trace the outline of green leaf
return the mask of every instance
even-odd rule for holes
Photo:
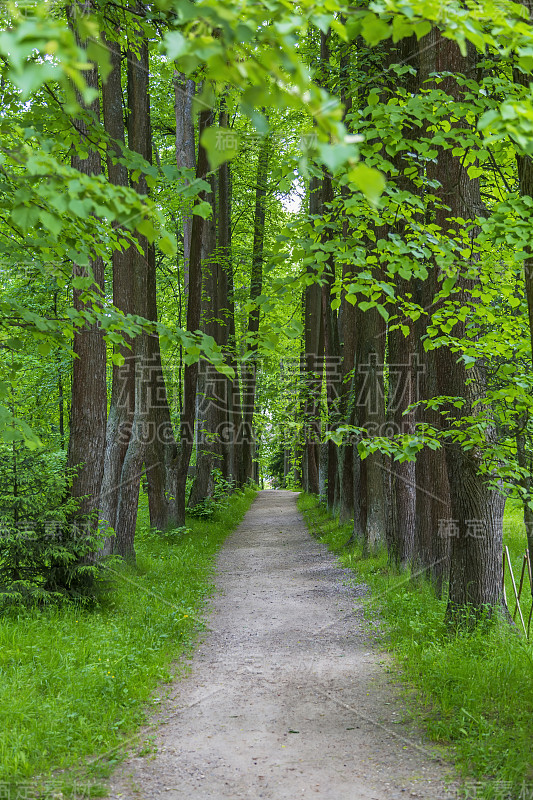
[[[110,55],[108,48],[103,43],[100,39],[95,37],[90,39],[87,44],[86,49],[88,59],[98,65],[99,70],[102,80],[105,82],[112,69]]]
[[[188,49],[188,42],[180,31],[171,31],[166,34],[163,40],[162,47],[168,59],[173,61],[181,57]]]
[[[158,241],[158,245],[161,251],[167,255],[172,256],[176,254],[177,250],[177,245],[176,238],[168,234],[167,234]]]
[[[212,207],[210,203],[206,201],[203,201],[193,207],[192,212],[194,214],[200,216],[204,219],[209,218],[212,212]]]
[[[40,212],[39,217],[43,225],[49,230],[56,236],[59,235],[63,227],[62,221],[59,217],[52,214],[44,210]]]
[[[368,14],[365,18],[362,25],[361,32],[369,46],[374,46],[391,35],[392,31],[391,27],[383,20],[373,14]]]
[[[311,22],[315,24],[322,32],[322,33],[327,34],[331,24],[333,18],[332,15],[320,15],[316,14],[311,16]]]
[[[338,169],[351,159],[356,160],[358,156],[358,150],[353,144],[342,145],[338,144],[332,145],[321,142],[318,146],[319,159],[327,166],[331,173],[335,173]]]
[[[376,205],[385,188],[386,183],[383,174],[377,170],[361,163],[356,165],[348,174],[348,178],[365,196],[372,204]]]
[[[206,149],[208,158],[212,169],[216,169],[220,164],[224,163],[232,158],[237,154],[239,146],[238,135],[230,129],[222,127],[216,127],[212,126],[203,131],[201,138],[201,144]]]
[[[40,341],[37,347],[39,354],[43,356],[47,356],[49,353],[51,349],[51,345],[49,342],[45,341]]]
[[[14,208],[11,212],[11,217],[15,223],[24,231],[26,231],[32,227],[33,227],[39,216],[40,210],[37,206],[31,206],[21,205]]]

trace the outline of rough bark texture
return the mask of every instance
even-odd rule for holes
[[[113,365],[111,399],[107,423],[104,468],[100,506],[101,519],[115,530],[121,474],[131,432],[135,402],[135,366],[130,349],[124,347],[119,350],[124,359],[123,366]],[[102,102],[105,131],[113,141],[108,147],[107,158],[108,181],[116,186],[128,186],[129,181],[127,168],[119,162],[121,147],[125,142],[124,119],[121,83],[121,51],[119,43],[106,39],[105,44],[110,54],[111,71],[102,87]],[[134,253],[133,247],[123,250],[115,250],[112,255],[113,285],[113,304],[126,314],[134,312],[132,276]],[[106,543],[105,552],[111,552],[113,543],[112,538]]]
[[[237,443],[240,424],[240,396],[238,391],[239,381],[236,360],[235,346],[234,293],[231,236],[231,176],[229,163],[226,162],[219,167],[218,176],[218,248],[219,280],[218,293],[221,323],[220,328],[220,343],[226,354],[226,362],[234,369],[235,379],[228,378],[224,379],[225,413],[219,417],[222,463],[222,471],[225,479],[237,483],[237,464],[241,461],[240,449]],[[228,114],[224,109],[220,116],[220,125],[228,128]]]
[[[197,427],[197,446],[195,475],[189,498],[189,506],[194,507],[212,495],[214,487],[212,472],[214,468],[218,468],[221,451],[218,438],[219,411],[224,399],[217,396],[219,386],[224,387],[224,382],[218,380],[215,372],[209,369],[207,362],[202,362],[198,382]],[[212,216],[204,222],[202,252],[202,274],[203,280],[202,303],[202,328],[206,334],[211,335],[220,345],[220,333],[217,321],[220,315],[218,288],[220,273],[216,243],[217,226],[216,183],[212,176],[209,199],[212,207]]]
[[[501,573],[502,531],[504,498],[489,488],[478,472],[480,456],[476,449],[465,451],[455,441],[446,444],[446,457],[450,490],[452,518],[457,532],[451,539],[449,596],[447,615],[449,622],[460,623],[466,612],[472,612],[473,620],[485,611],[489,611],[502,604]],[[472,218],[481,206],[478,179],[470,180],[460,158],[452,155],[451,150],[442,150],[438,157],[438,178],[441,184],[440,197],[450,209],[438,208],[436,214],[436,221],[444,231],[459,227],[459,223],[449,221],[450,217]],[[467,374],[463,361],[448,348],[443,347],[437,360],[437,378],[439,394],[447,396],[462,396],[468,401],[462,411],[450,406],[445,409],[449,414],[450,424],[471,412],[473,400],[483,396],[485,385],[482,364]],[[435,52],[437,72],[471,73],[475,66],[475,53],[469,51],[467,58],[462,57],[456,44],[436,33]],[[446,78],[440,86],[455,99],[460,97],[460,88],[454,78]],[[467,299],[473,282],[462,274],[457,281],[462,293],[458,300]],[[464,323],[457,323],[452,334],[460,337],[465,331]],[[464,265],[458,263],[458,268],[464,270]]]
[[[385,422],[384,371],[385,340],[386,341],[384,320],[374,307],[365,312],[359,314],[360,324],[357,337],[356,374],[356,410],[357,426],[367,429],[369,436],[382,434]],[[386,504],[384,459],[381,453],[376,452],[367,456],[361,463],[361,495],[364,503],[365,525],[363,531],[363,543],[365,553],[375,552],[385,540],[386,530]]]
[[[106,354],[104,341],[98,324],[86,325],[75,333],[73,344],[74,359],[73,364],[70,427],[67,462],[68,468],[77,468],[72,487],[72,496],[80,499],[79,515],[93,514],[98,509],[104,466],[107,407],[106,382]],[[89,128],[85,120],[77,119],[73,122],[78,133],[80,149],[88,151],[87,158],[82,158],[74,151],[71,160],[72,167],[87,175],[101,174],[101,161],[99,152],[88,145]],[[90,259],[89,268],[73,265],[73,276],[87,277],[92,273],[94,280],[93,291],[103,291],[104,277],[104,265],[101,257]],[[84,73],[87,85],[98,90],[98,71],[96,66]],[[73,4],[68,10],[70,24],[76,31],[76,15],[81,11],[85,12],[91,9]],[[76,310],[83,310],[84,306],[79,289],[74,289],[73,305]],[[86,109],[98,122],[100,107],[96,98]]]
[[[388,396],[387,401],[388,435],[393,436],[414,434],[414,413],[404,414],[410,404],[418,400],[419,371],[415,349],[415,336],[412,322],[407,335],[399,328],[392,325],[388,333]],[[416,462],[385,459],[385,468],[388,474],[389,501],[388,530],[387,536],[390,560],[399,568],[404,568],[411,563],[414,551],[416,510]],[[389,60],[391,66],[396,63],[407,63],[417,70],[417,74],[407,73],[401,78],[402,87],[414,95],[419,91],[418,54],[418,42],[414,36],[402,40],[390,49]],[[407,169],[409,162],[402,150],[391,159],[398,173],[394,179],[396,187],[400,190],[417,194],[418,189]],[[395,290],[397,298],[406,297],[412,290],[412,283],[396,275]],[[401,213],[394,224],[388,229],[405,239],[407,222]],[[416,141],[420,132],[418,126],[403,127],[403,136]],[[390,76],[396,75],[391,69]]]
[[[195,82],[191,79],[187,79],[184,74],[176,72],[174,76],[176,132],[176,159],[178,167],[194,171],[196,162],[194,123],[192,113],[192,104],[196,87]],[[184,279],[184,295],[188,296],[189,280],[189,262],[193,221],[192,214],[185,213],[182,222]]]
[[[439,597],[448,577],[449,565],[450,539],[438,535],[439,527],[439,520],[451,519],[450,494],[445,449],[434,451],[426,447],[418,454],[415,467],[416,488],[415,537],[413,560],[413,570],[426,576],[433,584]],[[427,318],[423,315],[415,325],[415,331],[417,366],[420,370],[418,384],[419,400],[428,400],[439,395],[437,381],[437,360],[440,352],[432,350],[426,352],[423,346],[423,339],[427,331]],[[436,277],[434,269],[430,269],[429,278],[416,286],[415,296],[419,305],[430,312],[433,298],[436,291]],[[441,423],[440,415],[437,410],[418,407],[416,414],[416,423],[424,423],[439,430]]]
[[[175,472],[177,448],[172,425],[166,385],[162,365],[159,338],[156,333],[147,337],[146,346],[146,372],[149,383],[148,405],[150,438],[145,457],[148,491],[150,526],[163,531],[176,524],[174,494],[176,478]],[[147,286],[147,302],[146,313],[149,320],[158,321],[155,250],[153,245],[149,245],[146,252]]]
[[[338,408],[339,420],[354,425],[354,391],[353,372],[355,365],[356,341],[356,307],[347,302],[343,291],[338,318],[338,324],[341,358],[340,377],[338,395]],[[338,502],[339,520],[342,524],[354,516],[354,474],[353,470],[354,448],[350,441],[339,447],[337,455],[338,479]],[[339,77],[341,97],[346,117],[352,106],[349,69],[351,52],[351,44],[344,44],[340,60],[340,73]],[[342,278],[344,286],[348,282],[353,270],[347,261],[342,262]],[[344,217],[342,225],[343,241],[347,241],[350,231],[348,220]],[[340,191],[343,198],[347,199],[349,195],[349,187],[343,186]]]
[[[140,483],[147,445],[150,441],[149,418],[150,374],[148,370],[148,344],[146,334],[136,336],[134,347],[135,379],[135,404],[132,431],[124,461],[121,475],[116,527],[115,552],[127,560],[135,560],[134,542]],[[128,149],[141,153],[144,157],[151,152],[151,138],[149,108],[149,96],[148,49],[147,42],[138,35],[135,48],[128,48]],[[148,270],[147,263],[148,243],[144,237],[138,236],[142,252],[134,251],[132,284],[134,296],[133,304],[136,314],[147,317]],[[147,194],[146,178],[142,174],[134,187],[140,194]]]
[[[303,363],[305,394],[304,423],[305,455],[304,464],[305,490],[311,493],[319,495],[319,453],[318,444],[320,440],[320,418],[319,414],[322,377],[323,343],[322,310],[322,295],[320,286],[316,281],[305,287],[304,324],[304,346]],[[321,209],[321,184],[318,178],[314,177],[310,180],[309,199],[309,212],[311,217],[320,215]]]
[[[181,415],[180,446],[177,465],[176,484],[176,522],[179,527],[185,524],[186,491],[186,483],[193,443],[196,401],[196,392],[199,367],[198,362],[184,366],[184,378],[183,410]],[[187,311],[187,331],[195,331],[200,328],[201,316],[202,268],[202,244],[204,221],[199,215],[195,215],[193,220],[189,264],[189,297]],[[199,143],[196,170],[196,176],[204,178],[208,171],[207,153]],[[199,136],[210,123],[211,113],[208,109],[200,113],[199,124]],[[200,193],[199,197],[200,201],[205,200],[205,193]]]
[[[260,307],[256,306],[250,313],[248,323],[248,333],[252,339],[249,348],[251,356],[242,366],[243,392],[243,404],[242,415],[243,427],[242,445],[241,484],[254,477],[253,463],[255,448],[255,440],[253,424],[253,418],[255,409],[257,354],[257,334],[259,329],[260,315]],[[269,139],[265,138],[262,143],[257,162],[252,263],[250,298],[252,304],[259,297],[262,291],[263,280],[264,236],[266,209],[266,188],[269,166],[270,144]]]
[[[404,414],[409,405],[417,400],[417,384],[416,363],[413,359],[414,347],[414,337],[412,328],[407,338],[399,329],[389,332],[388,340],[389,393],[388,402],[388,426],[392,436],[414,433],[414,413]],[[390,508],[389,557],[399,568],[405,568],[411,562],[414,549],[415,529],[416,491],[415,462],[406,461],[401,463],[391,460],[387,467],[389,471],[391,496]]]
[[[528,155],[517,156],[519,186],[520,196],[533,197],[533,159]],[[524,262],[524,280],[528,311],[528,319],[531,343],[533,348],[533,250],[530,246],[528,250],[528,255]],[[527,417],[523,422],[523,427],[517,439],[517,447],[519,464],[526,472],[531,474],[531,456],[527,454],[531,446],[527,432]],[[524,524],[525,522],[530,561],[533,565],[533,512],[525,501],[524,504]],[[530,75],[515,68],[513,75],[515,82],[523,87],[530,87]],[[526,497],[531,497],[533,482],[527,475],[523,480],[523,489]],[[529,13],[530,25],[533,20],[533,0],[521,0],[521,4],[525,6]]]

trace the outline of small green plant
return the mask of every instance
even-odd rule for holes
[[[213,469],[211,474],[213,479],[214,486],[212,494],[196,505],[187,511],[191,516],[202,519],[212,519],[218,507],[227,506],[230,496],[235,492],[236,484],[232,479],[228,480],[224,478],[221,469]]]
[[[190,516],[201,519],[212,519],[216,510],[216,501],[211,497],[206,497],[203,501],[188,509],[188,512]]]
[[[137,533],[138,540],[153,537],[157,539],[171,543],[176,543],[180,541],[185,537],[191,533],[191,528],[186,526],[182,526],[173,528],[163,531],[153,528],[147,527],[146,529],[142,530]]]
[[[91,560],[92,554],[102,546],[104,532],[98,532],[93,522],[85,518],[72,523],[55,520],[25,520],[24,526],[5,523],[0,530],[0,611],[22,605],[43,605],[71,601],[85,604],[93,602],[105,583],[102,565]]]
[[[75,470],[66,470],[64,451],[31,453],[14,445],[12,448],[0,447],[0,590],[0,611],[33,605],[41,606],[71,601],[82,603],[92,603],[105,584],[101,567],[92,557],[101,547],[106,531],[98,531],[95,520],[78,515],[79,500],[70,496],[70,484]]]

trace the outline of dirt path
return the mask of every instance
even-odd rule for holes
[[[304,797],[325,800],[389,800],[411,797],[439,800],[457,795],[444,787],[447,768],[431,755],[430,746],[404,717],[405,710],[397,689],[389,684],[383,655],[372,641],[357,601],[365,589],[354,585],[353,574],[340,568],[323,546],[311,538],[296,508],[296,494],[284,491],[261,491],[244,520],[220,552],[216,580],[217,590],[207,633],[192,662],[192,674],[175,684],[156,731],[157,755],[131,758],[121,766],[111,783],[109,797],[181,800],[293,800]]]

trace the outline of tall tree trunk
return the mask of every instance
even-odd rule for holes
[[[141,476],[147,445],[150,441],[149,412],[151,375],[148,366],[148,337],[144,333],[137,336],[134,343],[135,383],[135,404],[131,435],[122,468],[116,520],[114,550],[117,554],[130,561],[135,561],[135,549],[134,544]],[[148,45],[146,40],[139,32],[135,45],[128,48],[128,145],[130,150],[140,153],[145,157],[150,154],[151,148]],[[149,245],[145,237],[138,235],[140,253],[135,247],[133,262],[133,304],[136,314],[147,317],[148,271]],[[147,195],[147,186],[145,177],[142,173],[134,187],[139,194]]]
[[[413,557],[413,568],[416,572],[420,571],[434,586],[437,595],[441,596],[449,571],[450,539],[446,536],[439,535],[439,520],[452,519],[446,455],[444,448],[434,451],[426,447],[418,454],[415,466],[416,494],[415,523],[415,537]],[[437,382],[437,360],[440,356],[439,351],[424,349],[423,342],[427,334],[428,320],[423,314],[415,324],[415,336],[418,377],[418,400],[427,401],[439,394]],[[414,296],[419,305],[430,313],[437,288],[436,270],[430,267],[428,278],[423,282],[416,282]],[[441,417],[437,410],[418,407],[416,413],[416,424],[424,423],[438,430],[441,426]]]
[[[235,379],[226,378],[224,395],[226,407],[224,415],[219,415],[218,422],[220,429],[223,477],[231,482],[237,482],[237,464],[240,457],[237,440],[236,416],[240,427],[240,395],[234,390],[235,384],[238,388],[238,376],[235,355],[235,319],[231,232],[231,176],[229,163],[225,162],[218,169],[218,257],[219,269],[218,302],[221,320],[220,331],[220,343],[226,354],[226,363],[234,369]],[[220,116],[220,125],[228,128],[228,115],[224,106]]]
[[[416,361],[413,360],[414,344],[413,329],[406,338],[400,329],[388,332],[388,365],[389,383],[388,422],[392,436],[414,433],[414,413],[404,414],[408,406],[418,399],[416,392],[417,386]],[[414,551],[415,534],[416,488],[415,462],[407,461],[400,463],[391,459],[389,468],[391,492],[390,529],[388,540],[390,560],[401,568],[405,568],[411,563]]]
[[[225,388],[225,380],[219,380],[219,374],[207,362],[201,361],[198,380],[197,427],[198,432],[195,476],[189,498],[189,506],[194,507],[213,494],[213,469],[219,467],[218,458],[220,454],[218,424],[220,407],[225,404],[225,400],[219,397],[219,388]],[[216,242],[217,234],[216,180],[211,176],[211,192],[209,198],[212,209],[211,217],[204,222],[203,237],[202,268],[203,285],[202,298],[202,329],[220,345],[220,334],[218,320],[220,316],[218,283],[220,278],[220,272]]]
[[[254,477],[253,461],[255,450],[254,421],[257,372],[257,353],[258,349],[257,338],[260,320],[260,306],[255,306],[249,314],[248,333],[251,339],[249,346],[250,356],[242,366],[243,394],[242,418],[243,422],[241,484]],[[264,238],[266,210],[266,185],[268,176],[270,143],[267,136],[262,141],[257,161],[252,263],[250,299],[253,304],[261,294],[263,282]]]
[[[185,525],[186,484],[190,459],[193,448],[197,382],[200,365],[196,362],[185,366],[184,373],[183,407],[180,424],[180,447],[177,460],[176,487],[176,522],[179,527]],[[202,263],[202,245],[204,221],[201,216],[195,214],[192,225],[191,244],[189,262],[189,294],[187,312],[187,330],[193,332],[199,330],[201,321]],[[207,152],[199,142],[196,172],[196,177],[205,178],[208,172]],[[203,109],[199,116],[199,141],[202,133],[211,123],[211,112]],[[205,201],[205,192],[201,192],[199,196],[200,201]]]
[[[531,498],[532,486],[533,482],[531,478],[531,460],[527,455],[527,419],[523,420],[523,428],[517,439],[517,446],[519,465],[529,474],[524,477],[522,483],[526,498]],[[524,262],[524,282],[528,311],[528,320],[531,344],[533,353],[533,247],[528,247],[527,256]],[[521,155],[517,157],[519,185],[519,191],[521,196],[533,197],[533,160],[530,155]],[[530,560],[533,565],[533,513],[526,500],[524,504],[524,521],[526,528],[527,541]],[[530,75],[515,68],[513,76],[516,83],[525,87],[530,87]],[[520,0],[521,4],[528,9],[530,25],[533,20],[533,0]]]
[[[178,167],[194,170],[196,159],[194,125],[192,113],[192,106],[196,85],[192,79],[188,79],[182,73],[176,72],[174,76],[176,132],[176,159]],[[183,241],[184,287],[184,295],[188,296],[189,272],[189,264],[192,230],[192,214],[184,212],[182,223]]]
[[[385,322],[376,309],[372,308],[358,315],[360,321],[357,338],[356,377],[356,417],[358,427],[367,429],[369,436],[382,435],[385,423],[384,368],[385,344]],[[365,524],[363,532],[363,546],[365,554],[375,552],[385,540],[386,530],[386,504],[384,458],[379,451],[367,456],[361,463],[361,495],[364,490],[364,508]]]
[[[111,398],[107,423],[104,468],[100,506],[101,519],[115,530],[122,468],[130,439],[135,405],[135,364],[128,347],[120,347],[119,352],[125,360],[122,366],[113,365]],[[121,148],[125,143],[124,118],[121,81],[121,49],[119,43],[109,39],[103,39],[110,54],[111,70],[102,88],[102,102],[105,131],[113,141],[108,145],[107,160],[108,181],[116,186],[129,186],[128,168],[119,162],[122,156]],[[127,315],[134,312],[133,286],[131,280],[135,250],[131,247],[123,250],[115,250],[112,255],[113,283],[113,304]],[[113,543],[111,539],[106,542],[104,552],[111,552]]]
[[[149,421],[149,444],[145,457],[148,492],[150,524],[153,528],[163,531],[175,525],[176,519],[174,496],[176,477],[175,470],[177,454],[177,448],[172,425],[166,385],[162,365],[159,338],[156,333],[147,337],[146,348],[146,372],[149,383],[148,405]],[[155,251],[154,245],[149,245],[146,254],[147,282],[147,319],[154,321],[158,320]]]
[[[446,457],[450,489],[453,532],[451,542],[449,598],[447,612],[447,620],[455,625],[463,622],[466,613],[470,622],[502,605],[501,573],[502,533],[504,498],[489,487],[479,472],[481,455],[476,448],[466,451],[455,441],[446,443]],[[449,217],[472,218],[481,206],[478,179],[470,180],[462,160],[449,149],[440,151],[437,162],[438,178],[441,185],[439,193],[446,207],[436,209],[436,221],[442,232],[459,228],[459,222],[451,221]],[[451,404],[444,407],[450,425],[461,422],[462,417],[472,412],[474,399],[483,396],[485,385],[483,365],[478,365],[467,374],[464,362],[450,348],[442,347],[437,360],[437,376],[439,395],[460,396],[466,399],[466,405],[460,411]],[[467,58],[462,57],[457,44],[435,33],[437,72],[462,73],[470,75],[475,67],[475,52],[469,47]],[[454,77],[446,77],[440,86],[455,99],[460,99],[462,91]],[[474,283],[461,274],[457,282],[462,294],[456,299],[467,301]],[[465,335],[465,323],[458,323],[453,330],[454,337]],[[458,121],[451,124],[460,125],[465,123]]]
[[[322,325],[324,332],[324,353],[328,430],[333,430],[337,422],[338,404],[338,397],[340,385],[339,373],[340,357],[340,346],[336,313],[332,308],[332,290],[335,280],[335,260],[331,255],[325,263],[324,283],[321,288],[322,320]],[[333,441],[329,440],[326,445],[326,477],[327,481],[326,494],[328,510],[332,511],[334,506],[337,475],[337,447]],[[330,174],[324,174],[322,181],[322,213],[326,226],[328,221],[328,204],[333,201],[333,188]],[[333,232],[326,227],[323,238],[326,242],[332,238]]]
[[[73,365],[70,428],[67,462],[68,468],[77,468],[72,487],[72,496],[80,499],[78,515],[94,514],[98,508],[103,474],[107,408],[106,379],[106,351],[101,331],[96,323],[75,332],[73,346],[74,358]],[[82,151],[87,151],[87,156],[83,158],[74,152],[71,159],[72,167],[87,175],[99,175],[101,171],[101,161],[99,152],[91,146],[87,121],[77,118],[74,123],[79,137],[79,146]],[[98,293],[103,292],[104,278],[104,265],[101,256],[90,260],[88,268],[74,265],[73,276],[87,277],[91,274],[94,279],[92,290]],[[69,22],[75,31],[77,14],[89,11],[90,7],[74,3],[68,7]],[[87,85],[97,91],[99,85],[97,68],[94,64],[84,75]],[[95,99],[86,109],[94,118],[96,123],[99,119],[99,99]],[[83,310],[85,306],[81,298],[82,292],[74,288],[74,306],[76,310]],[[76,33],[79,44],[83,44]]]
[[[303,360],[305,393],[304,426],[305,456],[304,462],[306,483],[306,491],[313,494],[319,494],[319,452],[320,430],[320,404],[322,380],[323,345],[324,339],[323,333],[322,294],[320,285],[314,280],[305,289],[304,322],[304,351]],[[309,189],[309,215],[318,217],[322,208],[322,185],[318,178],[311,177]],[[315,277],[315,271],[310,269],[309,274]]]
[[[388,400],[387,407],[388,425],[392,436],[414,434],[415,426],[414,413],[404,414],[408,406],[418,400],[417,392],[419,380],[413,325],[409,325],[409,332],[407,336],[394,323],[388,333]],[[414,551],[416,511],[416,464],[410,461],[400,462],[387,458],[386,465],[390,490],[388,521],[389,527],[387,537],[390,561],[400,568],[406,568],[412,561]],[[398,80],[396,73],[390,68],[395,64],[407,63],[416,70],[415,74],[408,72],[401,79],[403,89],[414,95],[419,92],[418,42],[414,36],[402,40],[389,51],[389,75]],[[411,175],[409,160],[402,151],[392,158],[397,173],[393,180],[400,191],[417,194],[418,189]],[[412,290],[412,283],[396,275],[396,299],[404,297]],[[400,213],[399,218],[391,228],[398,235],[405,239],[407,222]],[[421,133],[417,125],[402,129],[403,136],[415,141]],[[390,90],[397,91],[395,83]]]
[[[346,294],[343,290],[338,318],[341,360],[338,407],[339,422],[354,425],[354,378],[353,373],[355,365],[356,343],[356,307],[346,301]],[[348,441],[339,448],[337,456],[339,495],[339,522],[344,523],[355,515],[354,495],[354,450],[353,443]],[[344,43],[341,55],[339,81],[345,120],[352,107],[352,102],[349,70],[352,45]],[[352,268],[347,259],[342,264],[342,284],[347,285],[352,274]],[[342,239],[347,242],[351,228],[348,221],[345,217],[342,222]],[[349,198],[349,187],[343,186],[340,191],[343,199]],[[354,536],[361,531],[360,520],[354,520]],[[357,452],[355,456],[358,460]]]

